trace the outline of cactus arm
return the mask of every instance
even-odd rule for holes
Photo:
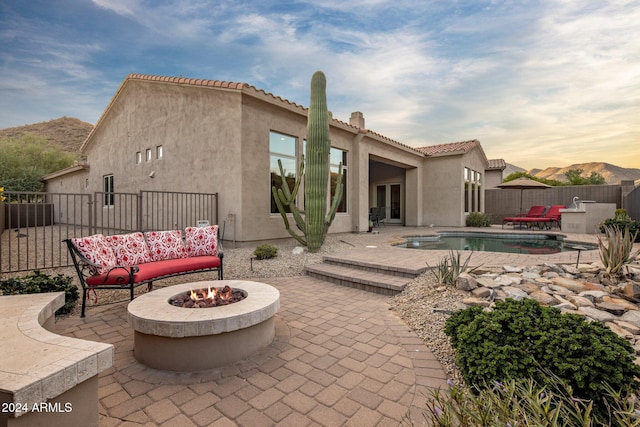
[[[334,195],[329,212],[328,212],[325,220],[326,230],[330,226],[334,219],[337,212],[337,208],[341,201],[343,192],[342,173],[342,163],[340,163],[338,170],[340,171],[336,180],[336,192]]]
[[[274,185],[272,191],[278,210],[283,220],[286,229],[292,237],[304,246],[308,245],[307,244],[306,240],[302,237],[295,233],[290,227],[289,221],[287,217],[281,197],[283,197],[283,193],[281,189],[277,189]],[[299,225],[297,218],[295,222]],[[292,211],[296,208],[294,205]],[[295,218],[295,212],[294,215]]]

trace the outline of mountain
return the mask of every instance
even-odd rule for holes
[[[636,181],[640,180],[640,169],[636,168],[625,168],[602,162],[591,162],[587,163],[573,164],[569,166],[561,167],[549,167],[545,169],[532,169],[526,172],[539,178],[552,179],[566,182],[567,180],[564,174],[571,169],[583,169],[582,176],[588,176],[593,172],[598,173],[604,177],[607,184],[618,184],[624,180],[631,180]],[[513,165],[508,164],[503,174],[503,178],[507,176],[511,173],[526,170]],[[508,170],[512,171],[507,173]]]
[[[56,144],[66,151],[77,154],[82,144],[93,128],[93,125],[75,118],[71,118],[67,116],[45,122],[15,127],[0,129],[0,140],[8,138],[18,138],[25,134],[29,133],[43,137],[48,141]]]

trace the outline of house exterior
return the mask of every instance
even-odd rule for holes
[[[306,135],[307,109],[247,84],[205,80],[132,74],[125,78],[81,148],[88,163],[48,175],[45,180],[49,192],[99,192],[134,193],[140,190],[155,190],[218,193],[219,222],[234,223],[226,232],[225,239],[242,243],[290,237],[272,200],[271,187],[280,183],[278,160],[282,162],[288,180],[292,180],[298,172]],[[366,129],[363,113],[353,112],[348,123],[332,118],[330,122],[331,152],[330,157],[332,177],[339,173],[338,164],[343,163],[344,196],[329,233],[360,232],[368,230],[370,207],[383,207],[386,223],[413,226],[463,226],[467,212],[483,211],[485,170],[490,166],[478,140],[415,148]],[[301,188],[296,202],[304,207],[304,193]],[[114,208],[105,200],[103,211]]]

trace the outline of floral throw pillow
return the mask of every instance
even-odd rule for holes
[[[100,234],[90,236],[70,239],[80,254],[89,261],[99,266],[97,270],[97,274],[103,274],[108,272],[110,267],[113,267],[117,265],[117,260],[115,255],[104,236]]]
[[[187,227],[185,230],[185,237],[187,249],[187,252],[190,257],[207,255],[218,256],[218,228],[217,224],[212,226],[202,227]]]
[[[144,236],[148,244],[151,255],[153,261],[170,260],[170,259],[185,258],[187,255],[185,247],[182,240],[182,232],[179,230],[171,230],[169,231],[159,231],[145,232]]]
[[[117,261],[119,265],[129,266],[134,265],[151,262],[152,260],[151,253],[142,233],[139,232],[128,234],[107,236],[106,239],[115,254]]]

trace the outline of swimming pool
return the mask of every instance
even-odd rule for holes
[[[425,236],[405,236],[406,242],[397,246],[414,249],[429,250],[462,250],[530,254],[553,254],[565,251],[574,251],[578,246],[582,250],[598,249],[596,245],[578,242],[568,242],[563,240],[563,236],[557,235],[531,234],[499,233],[464,232],[441,232],[437,235]]]

